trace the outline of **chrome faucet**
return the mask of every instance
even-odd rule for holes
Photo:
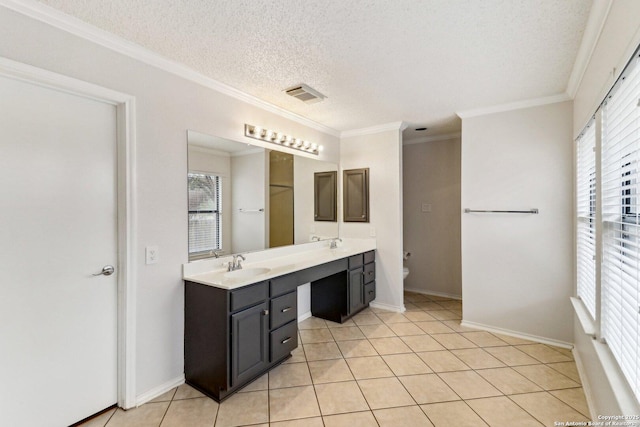
[[[311,239],[312,243],[314,241],[320,241],[320,240],[319,236],[313,235],[312,237],[311,235]]]
[[[235,254],[237,255],[233,255],[233,259],[234,260],[229,263],[228,271],[233,271],[237,270],[242,269],[241,260],[244,261],[247,259],[241,254]]]
[[[330,249],[336,249],[337,247],[337,241],[343,242],[341,238],[333,238],[331,241],[330,245]]]

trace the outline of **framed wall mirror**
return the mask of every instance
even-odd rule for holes
[[[221,255],[248,252],[286,245],[307,243],[313,240],[339,236],[339,223],[315,219],[315,172],[337,172],[338,168],[336,164],[277,151],[188,130],[187,134],[188,150],[188,175],[189,261]]]

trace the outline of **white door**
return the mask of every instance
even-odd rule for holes
[[[67,426],[117,402],[117,273],[109,276],[92,276],[109,264],[117,269],[116,106],[79,96],[0,76],[0,426]]]

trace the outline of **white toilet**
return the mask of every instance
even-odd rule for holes
[[[409,268],[407,267],[403,267],[403,281],[409,274]],[[411,254],[407,251],[403,251],[403,261],[406,261]]]

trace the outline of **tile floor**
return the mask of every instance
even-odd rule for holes
[[[186,426],[211,426],[220,427],[243,426],[331,427],[386,426],[396,427],[415,426],[553,426],[555,421],[588,421],[589,413],[575,364],[570,351],[520,339],[460,327],[461,301],[406,292],[405,297],[406,312],[402,314],[369,308],[342,325],[315,318],[300,323],[300,345],[291,358],[219,405],[187,385],[183,385],[136,409],[125,411],[114,409],[86,423],[82,427],[148,426],[153,427]]]

